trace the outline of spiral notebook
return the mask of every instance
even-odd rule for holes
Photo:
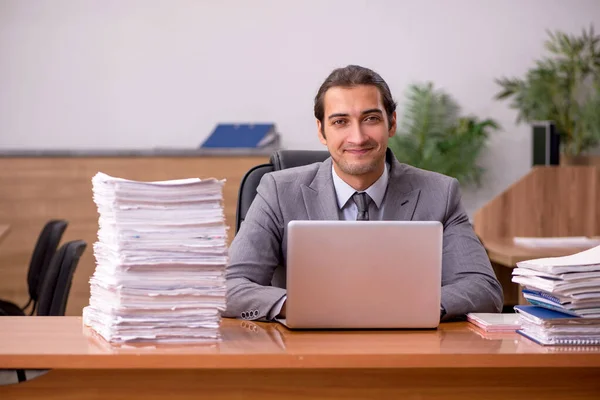
[[[515,306],[515,309],[519,315],[519,321],[521,325],[521,329],[516,331],[520,334],[542,345],[551,345],[600,346],[600,318],[583,318],[537,306]]]
[[[517,330],[516,332],[529,339],[539,344],[546,346],[562,346],[566,345],[571,346],[600,346],[600,338],[588,338],[580,336],[551,337],[542,337],[542,336],[530,331],[526,332],[523,330]]]

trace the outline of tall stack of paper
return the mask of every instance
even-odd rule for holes
[[[600,318],[600,245],[593,248],[570,256],[536,259],[517,263],[517,267],[513,271],[512,281],[522,285],[524,297],[532,304],[580,317]]]
[[[139,182],[121,179],[99,173],[92,179],[94,200],[99,212],[98,240],[94,245],[96,268],[90,280],[91,289],[90,304],[83,311],[84,323],[110,342],[123,342],[135,340],[150,341],[218,341],[221,313],[225,308],[225,268],[227,261],[226,228],[222,204],[222,190],[224,181],[191,179],[156,182]]]

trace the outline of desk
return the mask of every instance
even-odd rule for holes
[[[4,225],[0,224],[0,244],[3,240],[8,234],[10,230],[10,226],[8,225]]]
[[[494,399],[519,398],[548,400],[563,398],[600,399],[600,348],[556,349],[542,347],[517,334],[495,340],[483,338],[468,323],[445,323],[437,330],[415,331],[318,331],[292,332],[279,325],[224,319],[221,330],[222,342],[200,345],[141,345],[113,346],[100,339],[82,325],[80,317],[2,317],[0,321],[0,368],[54,369],[44,375],[18,385],[0,387],[0,395],[2,399],[152,399],[219,398],[298,399],[324,397],[329,399],[386,398],[453,399],[479,398]]]

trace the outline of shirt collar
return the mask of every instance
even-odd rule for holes
[[[389,165],[386,161],[386,167],[379,179],[363,192],[366,192],[376,205],[378,209],[380,208],[387,188],[389,177]],[[356,190],[349,185],[338,176],[332,165],[332,177],[337,199],[338,206],[340,210],[345,206],[348,201],[356,191]]]

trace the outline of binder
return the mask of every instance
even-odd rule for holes
[[[222,149],[240,148],[255,149],[260,149],[278,145],[279,139],[279,135],[276,131],[275,124],[269,123],[263,124],[218,124],[217,126],[201,146],[201,148]]]

